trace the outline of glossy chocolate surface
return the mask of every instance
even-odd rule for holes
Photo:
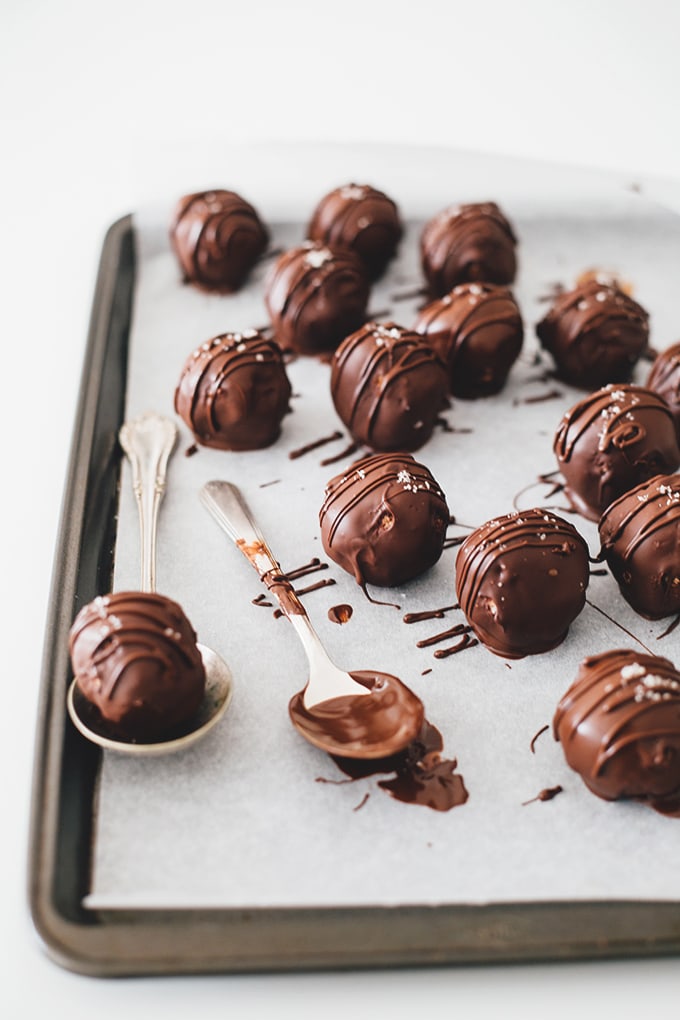
[[[523,325],[520,311],[512,294],[507,288],[486,283],[468,283],[457,286],[448,294],[430,303],[419,314],[413,329],[424,336],[447,366],[450,392],[455,396],[466,398],[482,397],[497,393],[503,388],[510,370],[520,353],[523,340]]]
[[[485,282],[508,285],[514,281],[517,267],[516,256],[517,239],[510,223],[494,202],[457,205],[446,208],[430,220],[423,229],[420,245],[422,268],[432,294],[442,296],[459,284],[467,282]]]
[[[421,336],[392,322],[383,323],[369,322],[344,340],[333,356],[331,372],[331,394],[337,413],[355,440],[377,451],[413,451],[419,449],[430,437],[441,412],[447,405],[448,378],[444,364]]]
[[[135,592],[120,592],[99,597],[81,609],[71,627],[69,645],[77,687],[87,700],[96,706],[104,720],[114,725],[121,736],[130,739],[148,740],[166,735],[191,717],[202,703],[205,686],[205,671],[193,628],[178,603],[158,594]]]
[[[652,366],[646,385],[666,401],[674,418],[679,442],[680,444],[680,343],[676,343],[658,354]]]
[[[235,192],[218,189],[184,196],[177,205],[170,231],[170,239],[185,281],[211,291],[228,293],[236,291],[242,286],[254,265],[267,247],[269,235],[255,208]]]
[[[314,211],[308,229],[308,238],[333,247],[349,248],[358,255],[372,280],[380,277],[395,253],[403,232],[398,209],[395,202],[384,193],[370,186],[351,183],[334,189],[322,198]]]
[[[366,272],[358,256],[348,250],[334,249],[322,243],[307,240],[304,244],[285,251],[271,268],[266,284],[265,301],[276,340],[283,349],[306,354],[320,353],[334,350],[341,340],[365,321],[370,286]]]
[[[558,375],[570,384],[583,389],[592,390],[610,383],[624,382],[630,379],[634,367],[647,345],[649,336],[649,318],[647,312],[627,294],[614,285],[595,279],[589,279],[570,291],[559,295],[548,313],[535,329],[542,345],[553,357]]]
[[[544,652],[562,643],[572,622],[584,607],[589,575],[589,556],[586,542],[572,524],[544,509],[532,509],[502,516],[488,521],[469,536],[459,550],[456,561],[456,592],[461,608],[479,640],[492,652],[511,659]]]
[[[288,409],[291,390],[279,346],[254,329],[243,333],[227,333],[214,337],[192,352],[185,363],[175,392],[174,406],[199,443],[207,446],[230,450],[258,449],[268,446],[278,438],[282,420]]]
[[[564,415],[556,432],[553,446],[559,468],[565,480],[565,492],[574,508],[588,519],[598,520],[607,507],[627,491],[658,474],[673,472],[680,464],[680,456],[673,417],[666,403],[652,391],[642,387],[626,384],[612,384],[584,397]]]
[[[680,474],[658,475],[629,491],[608,507],[600,520],[599,531],[603,554],[626,600],[638,613],[649,618],[656,619],[680,612]]]
[[[428,469],[406,454],[389,453],[371,456],[355,462],[345,473],[329,480],[319,516],[323,546],[327,554],[362,585],[368,584],[389,587],[399,585],[421,574],[435,563],[441,555],[449,519],[449,511],[444,494]]]
[[[567,762],[581,777],[590,791],[607,800],[631,798],[645,801],[660,812],[677,815],[680,811],[680,674],[669,660],[631,650],[614,650],[587,658],[582,663],[575,681],[560,701],[553,720],[553,734],[562,745]]]

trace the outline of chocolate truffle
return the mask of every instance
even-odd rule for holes
[[[467,283],[455,287],[450,293],[426,306],[420,313],[415,324],[415,330],[424,336],[448,367],[450,392],[456,396],[469,399],[495,394],[503,388],[510,370],[521,350],[523,339],[523,324],[519,309],[511,293],[507,288],[485,283]]]
[[[283,253],[273,266],[266,284],[265,300],[276,340],[283,349],[308,354],[332,351],[345,336],[365,321],[370,285],[363,266],[357,255],[348,250],[333,249],[321,243],[310,241]]]
[[[575,509],[587,519],[598,520],[605,509],[628,490],[658,474],[672,472],[680,465],[680,456],[673,418],[667,404],[651,390],[628,384],[607,386],[583,398],[564,415],[554,438],[554,448],[558,465],[565,480],[565,493]]]
[[[349,248],[359,256],[370,278],[375,279],[381,276],[390,260],[394,256],[403,231],[397,206],[386,194],[368,185],[358,185],[353,183],[334,189],[321,199],[312,216],[308,230],[308,238],[326,245]]]
[[[135,592],[122,592],[99,597],[81,609],[71,627],[69,645],[77,687],[87,700],[96,707],[104,720],[113,725],[118,733],[128,739],[152,741],[170,733],[177,727],[189,720],[198,709],[204,696],[205,672],[193,629],[178,603],[158,594]]]
[[[636,612],[653,620],[680,612],[680,474],[670,475],[658,475],[626,493],[607,508],[601,518],[599,528],[603,554],[624,597]]]
[[[470,282],[513,283],[516,273],[516,238],[512,226],[494,202],[453,205],[429,220],[422,232],[420,245],[422,267],[431,292],[437,296],[442,296],[461,283]]]
[[[175,409],[202,445],[228,450],[247,450],[267,447],[279,437],[281,422],[288,409],[291,390],[279,346],[254,329],[241,333],[228,333],[217,336],[198,347],[188,358],[183,368],[174,398]]]
[[[593,793],[606,800],[630,798],[646,802],[659,811],[676,815],[680,809],[680,674],[668,659],[629,650],[614,650],[587,658],[582,663],[575,681],[560,701],[553,719],[553,735],[562,745],[566,760]]]
[[[323,546],[326,553],[363,586],[367,583],[385,587],[397,586],[419,575],[436,563],[441,554],[449,520],[449,512],[444,494],[428,469],[403,452],[372,455],[355,462],[345,474],[336,476],[329,481],[319,516]]]
[[[573,386],[590,390],[612,383],[628,381],[634,367],[647,345],[649,336],[649,321],[647,312],[628,295],[614,285],[603,283],[597,279],[589,279],[572,290],[559,295],[548,313],[536,328],[540,342],[553,358],[558,376]]]
[[[342,342],[333,356],[331,375],[331,394],[337,413],[356,441],[365,444],[377,451],[405,450],[412,451],[419,448],[430,438],[440,412],[447,406],[448,379],[444,364],[425,340],[417,334],[391,322],[383,324],[369,322]]]
[[[460,606],[477,637],[491,652],[509,658],[516,658],[548,651],[562,642],[570,625],[584,607],[589,576],[589,555],[586,542],[572,524],[543,509],[532,509],[505,515],[487,522],[471,534],[462,545],[456,558],[456,591]]]
[[[242,286],[255,263],[267,247],[269,234],[253,206],[235,192],[224,190],[214,190],[184,196],[177,205],[170,231],[170,239],[185,280],[206,290],[227,293],[236,291]]]
[[[675,344],[658,354],[652,366],[646,385],[666,401],[675,420],[677,434],[680,441],[680,342]]]

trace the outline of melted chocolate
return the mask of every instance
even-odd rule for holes
[[[647,387],[659,395],[668,405],[675,422],[677,435],[680,443],[680,342],[671,346],[657,355],[646,383]]]
[[[348,473],[331,479],[326,488],[325,499],[319,514],[323,547],[327,554],[363,586],[367,583],[387,587],[396,586],[421,574],[435,563],[441,556],[449,515],[445,497],[431,473],[408,454],[378,454],[356,462]]]
[[[382,275],[388,263],[395,255],[403,230],[397,206],[385,193],[367,185],[352,184],[334,189],[323,197],[314,211],[307,232],[309,238],[323,244],[352,250],[360,259],[371,279],[376,279]]]
[[[541,394],[520,398],[515,398],[512,405],[517,406],[521,404],[527,404],[527,405],[546,402],[555,399],[560,399],[564,396],[560,390],[553,389]]]
[[[320,466],[325,467],[336,463],[353,455],[360,450],[361,444],[354,441],[337,454],[326,458],[320,461]]]
[[[621,384],[607,386],[583,398],[564,415],[556,432],[553,446],[559,467],[566,482],[565,493],[576,511],[591,520],[598,520],[609,505],[633,487],[657,475],[674,471],[680,464],[680,455],[673,418],[667,404],[652,391],[638,386]]]
[[[331,372],[331,394],[336,411],[355,440],[377,451],[416,451],[430,438],[439,414],[447,405],[447,375],[443,364],[426,341],[422,337],[391,322],[381,324],[370,322],[346,338],[335,351]]]
[[[676,814],[680,803],[680,674],[668,659],[627,650],[614,650],[587,658],[582,662],[576,679],[559,703],[553,721],[554,736],[562,745],[567,762],[581,777],[591,792],[607,800],[630,798],[643,801],[666,814]]]
[[[570,625],[583,608],[589,577],[589,557],[587,543],[570,523],[542,509],[532,509],[510,514],[488,521],[469,536],[459,550],[456,562],[456,593],[462,609],[477,637],[493,653],[511,658],[545,652],[562,642]]]
[[[475,646],[480,642],[475,638],[471,638],[469,633],[465,633],[457,643],[445,649],[439,649],[434,652],[435,659],[442,659],[458,653]]]
[[[512,226],[494,202],[454,205],[439,213],[424,226],[420,242],[422,268],[432,293],[438,296],[444,295],[459,284],[469,282],[485,282],[497,284],[508,284],[514,281],[516,270],[516,239]]]
[[[291,390],[279,346],[251,329],[243,333],[230,333],[217,336],[203,344],[190,355],[185,363],[174,397],[174,406],[199,443],[214,448],[233,450],[248,450],[268,447],[279,437],[282,420],[287,411]]]
[[[266,248],[268,241],[268,232],[253,206],[233,191],[214,190],[185,196],[178,202],[170,232],[170,239],[185,280],[206,290],[229,293],[239,289]]]
[[[558,376],[572,385],[585,389],[592,390],[610,383],[624,382],[630,379],[634,367],[647,345],[649,334],[648,313],[618,286],[591,279],[582,283],[573,290],[558,296],[552,308],[535,329],[542,345],[553,356]]]
[[[329,608],[327,616],[330,621],[341,625],[347,623],[351,618],[353,614],[353,609],[351,605],[347,604],[340,604]]]
[[[322,437],[307,444],[293,451],[289,452],[288,457],[292,460],[297,459],[327,444],[342,438],[343,433],[337,430],[327,436]]]
[[[497,394],[504,386],[511,368],[521,351],[523,339],[523,324],[519,309],[510,291],[506,288],[486,283],[469,283],[457,286],[448,294],[426,306],[421,312],[414,325],[416,331],[424,336],[447,367],[450,392],[455,396],[469,399]]]
[[[530,749],[532,754],[535,754],[535,745],[537,740],[543,733],[547,732],[550,728],[549,724],[545,724],[541,729],[539,729],[532,739],[530,743]]]
[[[429,647],[451,637],[467,633],[472,629],[469,625],[462,624],[458,624],[446,630],[416,642],[416,647],[421,648]]]
[[[459,604],[455,603],[438,609],[404,614],[403,621],[406,624],[410,624],[433,619],[443,618],[446,612],[460,608]]]
[[[563,788],[561,785],[557,785],[551,788],[545,788],[541,790],[537,796],[532,798],[529,800],[522,802],[522,807],[532,803],[549,801],[562,792],[563,792]]]

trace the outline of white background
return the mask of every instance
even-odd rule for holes
[[[0,926],[0,1005],[4,1016],[96,1017],[207,1017],[410,1016],[438,1011],[465,1017],[639,1016],[643,1011],[677,1010],[680,970],[677,960],[280,976],[273,975],[105,981],[68,974],[47,960],[31,926],[25,898],[25,860],[31,767],[43,629],[60,503],[96,264],[104,232],[111,221],[162,193],[189,190],[209,177],[220,144],[280,140],[434,144],[618,170],[636,180],[649,174],[680,178],[678,115],[680,95],[680,6],[663,0],[551,3],[535,0],[401,3],[364,0],[260,2],[117,0],[109,5],[73,0],[0,0],[0,179],[3,199],[0,240],[0,295],[3,463],[2,542],[4,705],[2,724],[3,825]],[[218,182],[228,186],[228,167],[219,169]]]

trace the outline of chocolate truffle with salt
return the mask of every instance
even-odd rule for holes
[[[644,802],[662,813],[680,816],[680,674],[668,659],[625,649],[608,651],[585,659],[581,664],[576,680],[561,699],[553,719],[553,735],[561,743],[567,763],[580,775],[588,789],[605,800],[632,799]]]
[[[239,290],[257,261],[267,247],[269,235],[255,208],[234,191],[216,189],[184,196],[177,205],[170,231],[170,239],[185,281],[206,290],[227,293]]]
[[[520,311],[511,292],[507,288],[485,283],[468,283],[457,286],[447,295],[430,303],[419,314],[414,327],[417,332],[424,336],[448,367],[450,392],[455,396],[469,399],[496,394],[503,388],[510,370],[520,353],[523,340],[523,325]]]
[[[387,587],[400,585],[423,573],[437,562],[441,554],[449,520],[449,512],[444,494],[428,469],[408,454],[386,453],[366,457],[354,463],[346,472],[331,479],[328,483],[319,516],[323,546],[326,553],[363,586],[367,583]]]
[[[627,492],[606,509],[599,523],[599,531],[603,555],[624,597],[636,612],[648,618],[656,619],[680,612],[680,474],[658,475]]]
[[[677,434],[680,442],[680,341],[659,353],[652,366],[646,385],[667,402],[675,421]]]
[[[559,295],[548,313],[535,329],[542,345],[553,356],[558,376],[577,388],[592,390],[610,383],[624,382],[630,379],[633,368],[648,344],[649,332],[649,318],[647,312],[617,285],[602,282],[596,278],[587,280],[572,290]]]
[[[278,438],[282,420],[288,409],[291,390],[279,346],[254,329],[240,333],[221,334],[204,343],[190,354],[183,368],[175,394],[175,409],[202,445],[228,450],[248,450],[267,447]]]
[[[176,728],[189,721],[201,704],[205,687],[205,671],[193,628],[177,603],[157,593],[120,592],[99,597],[81,609],[71,627],[69,645],[77,688],[121,737],[131,740],[152,741],[171,734]]]
[[[462,282],[485,282],[508,285],[514,281],[517,267],[516,256],[517,241],[512,225],[494,202],[484,202],[447,207],[427,223],[422,231],[420,244],[422,268],[431,292],[441,297]]]
[[[589,556],[587,544],[572,524],[543,509],[532,509],[505,515],[488,521],[469,535],[460,548],[456,561],[456,592],[460,606],[477,637],[491,652],[509,658],[517,658],[548,651],[562,642],[572,622],[583,609],[589,577]]]
[[[416,333],[390,322],[384,323],[369,322],[344,340],[333,355],[331,374],[331,394],[337,413],[356,441],[364,444],[376,451],[413,451],[418,449],[430,438],[441,411],[448,406],[447,394],[448,380],[444,364],[425,340]]]
[[[312,216],[308,230],[308,238],[332,247],[349,248],[358,255],[371,279],[376,279],[382,275],[388,263],[394,256],[403,231],[398,209],[394,201],[384,193],[368,185],[358,185],[353,183],[332,190],[320,200]]]
[[[573,507],[586,518],[597,521],[610,504],[632,488],[658,474],[673,472],[680,464],[680,455],[673,417],[666,403],[651,390],[628,384],[607,386],[583,398],[564,415],[554,438],[554,449],[558,465],[566,483],[565,492]]]

